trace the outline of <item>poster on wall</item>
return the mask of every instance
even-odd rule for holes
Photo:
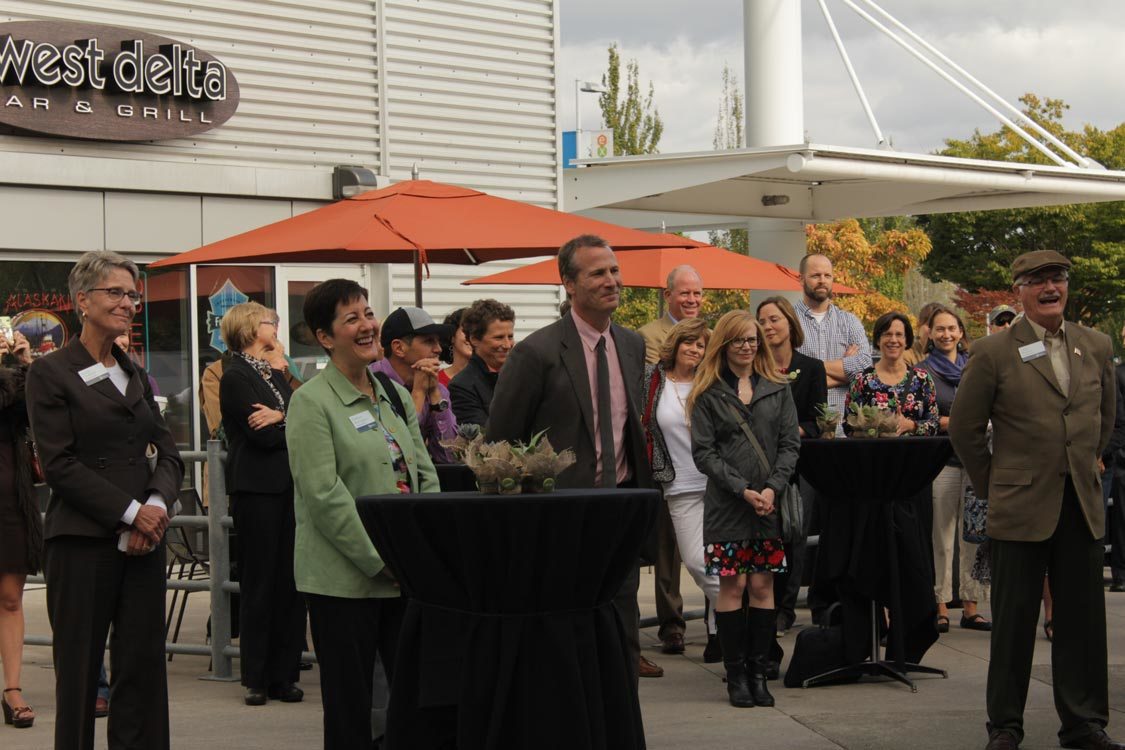
[[[12,329],[21,333],[28,339],[33,357],[39,357],[65,345],[69,338],[79,332],[79,325],[68,290],[67,279],[72,266],[68,263],[45,263],[25,261],[8,261],[0,265],[0,294],[3,300],[0,315],[11,320]]]

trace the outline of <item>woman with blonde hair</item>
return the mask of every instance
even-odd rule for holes
[[[692,451],[697,468],[708,478],[704,499],[703,541],[707,575],[720,577],[715,616],[732,706],[740,707],[775,705],[766,683],[769,654],[775,631],[773,575],[787,569],[776,502],[795,470],[800,447],[797,413],[787,381],[778,371],[760,325],[751,312],[740,310],[726,313],[718,323],[708,345],[686,406],[691,417]],[[743,592],[749,594],[749,610],[743,605]]]

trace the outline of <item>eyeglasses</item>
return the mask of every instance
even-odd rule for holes
[[[114,303],[119,303],[123,297],[128,297],[135,307],[139,306],[142,298],[140,293],[134,290],[127,290],[117,287],[110,288],[92,288],[88,291],[100,291],[105,292],[110,301]]]
[[[1042,288],[1049,282],[1056,286],[1061,286],[1068,283],[1068,274],[1065,272],[1058,272],[1050,275],[1034,277],[1017,282],[1019,286],[1034,288]]]
[[[758,337],[744,337],[737,338],[731,339],[729,343],[731,347],[736,349],[743,348],[752,348],[758,345]]]

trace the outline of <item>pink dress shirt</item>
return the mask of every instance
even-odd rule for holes
[[[627,394],[614,339],[608,326],[604,331],[599,331],[572,312],[572,317],[583,345],[595,421],[593,428],[596,456],[595,486],[601,486],[601,454],[600,421],[602,417],[598,412],[597,343],[604,334],[606,341],[606,351],[609,368],[609,376],[611,407],[611,423],[613,428],[616,465],[616,482],[619,486],[631,477],[625,450],[625,433],[627,428],[628,412]]]

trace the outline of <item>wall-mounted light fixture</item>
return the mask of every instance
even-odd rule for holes
[[[788,204],[790,200],[789,196],[781,194],[782,195],[763,195],[761,198],[761,202],[763,206],[779,206]]]
[[[332,184],[332,193],[335,200],[352,197],[366,191],[387,186],[390,184],[388,179],[375,174],[372,170],[362,166],[346,165],[338,165],[333,169]]]

